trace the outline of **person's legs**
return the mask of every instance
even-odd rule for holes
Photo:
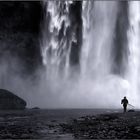
[[[122,106],[124,107],[124,114],[126,111],[126,105]]]

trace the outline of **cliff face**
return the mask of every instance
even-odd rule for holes
[[[2,89],[0,89],[0,108],[1,110],[12,109],[10,110],[17,109],[25,109],[26,105],[26,102],[22,99],[9,91]]]
[[[25,73],[32,73],[41,63],[41,57],[39,45],[40,24],[42,16],[42,9],[41,2],[37,1],[38,2],[31,2],[25,1],[27,2],[17,1],[5,1],[7,2],[1,1],[0,4],[0,64],[2,60],[7,61],[14,61],[10,59],[13,58],[19,61],[22,66],[22,74]]]

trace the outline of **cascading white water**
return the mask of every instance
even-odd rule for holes
[[[126,74],[126,79],[127,79],[129,83],[128,91],[128,96],[131,101],[137,106],[140,106],[139,103],[139,99],[140,99],[138,95],[139,95],[139,86],[140,82],[139,78],[140,68],[140,2],[138,1],[131,1],[133,2],[129,2],[129,21],[130,27],[128,31],[128,45],[129,49],[128,64],[128,70]]]
[[[84,1],[83,4],[82,16],[83,20],[83,42],[81,54],[81,71],[82,71],[79,84],[79,92],[81,92],[80,89],[82,89],[83,94],[87,94],[88,97],[89,95],[89,99],[87,99],[90,104],[94,104],[94,103],[99,107],[106,105],[105,106],[107,107],[119,105],[119,101],[126,87],[123,85],[127,82],[126,81],[118,75],[113,75],[112,71],[113,61],[112,57],[113,57],[111,53],[113,48],[113,42],[115,31],[116,21],[118,9],[118,3],[116,2],[98,1]],[[108,105],[107,105],[105,101],[108,101]],[[97,100],[99,100],[98,104]]]
[[[82,75],[87,77],[88,74],[89,76],[90,77],[94,77],[99,76],[103,78],[104,75],[106,75],[110,74],[111,70],[112,62],[111,55],[111,51],[113,43],[113,37],[117,12],[117,3],[115,2],[110,2],[104,1],[106,2],[100,1],[101,2],[88,1],[84,1],[83,4],[83,10],[82,14],[83,22],[83,42],[81,58]]]
[[[60,71],[64,75],[67,73],[69,65],[69,61],[70,45],[71,41],[69,44],[66,38],[66,33],[70,23],[68,16],[69,12],[69,7],[70,3],[72,3],[71,1],[67,1],[63,2],[59,1],[47,1],[49,2],[44,2],[46,13],[46,19],[45,23],[49,23],[46,25],[46,24],[44,25],[43,38],[44,38],[43,41],[42,49],[43,61],[44,65],[46,65],[47,69],[47,77],[51,78],[49,79],[55,79],[58,75],[59,77]],[[60,36],[61,29],[63,33],[63,38],[59,40]],[[60,68],[63,67],[62,69]]]
[[[56,102],[57,107],[120,107],[120,100],[122,97],[127,95],[130,99],[130,102],[138,107],[138,100],[136,101],[138,93],[138,84],[140,81],[138,80],[139,70],[140,53],[139,48],[139,38],[140,6],[140,2],[129,2],[129,18],[130,26],[128,32],[128,37],[129,59],[128,68],[126,72],[125,76],[121,77],[121,75],[112,73],[113,62],[112,57],[112,50],[114,43],[115,30],[118,8],[118,2],[112,1],[113,2],[103,1],[83,1],[82,6],[82,12],[81,14],[83,23],[82,26],[83,33],[82,31],[83,40],[80,57],[80,68],[81,72],[77,77],[73,77],[65,76],[64,75],[69,75],[69,70],[72,66],[70,64],[70,59],[71,43],[76,40],[75,32],[72,32],[72,36],[66,37],[66,31],[70,26],[69,7],[74,2],[70,1],[49,1],[45,2],[46,8],[46,16],[45,27],[43,33],[43,38],[42,53],[44,65],[46,66],[46,82],[49,99],[45,101],[52,107],[56,107],[49,102]],[[63,33],[62,38],[59,38],[59,33],[63,26]],[[130,97],[133,93],[133,98]],[[63,80],[63,75],[65,78]],[[64,25],[61,24],[65,23]]]

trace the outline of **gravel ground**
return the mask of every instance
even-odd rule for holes
[[[59,130],[59,126],[57,121],[52,119],[48,118],[46,111],[34,110],[26,110],[24,111],[1,111],[0,114],[0,139],[35,139],[48,138],[52,139],[55,135],[55,137],[60,134]]]
[[[57,140],[61,140],[92,139],[140,139],[140,113],[139,111],[133,112],[127,112],[126,114],[120,113],[105,113],[104,111],[90,110],[86,110],[81,110],[35,110],[13,111],[0,111],[0,139],[40,139]]]
[[[86,116],[71,120],[70,122],[61,124],[62,131],[65,133],[69,133],[73,134],[74,137],[80,139],[140,139],[140,112],[128,112],[124,114],[122,113],[118,113],[104,114],[92,116]]]

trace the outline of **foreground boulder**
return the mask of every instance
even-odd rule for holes
[[[0,89],[0,108],[1,110],[10,109],[25,109],[26,106],[26,102],[22,99],[9,91],[4,89]]]

